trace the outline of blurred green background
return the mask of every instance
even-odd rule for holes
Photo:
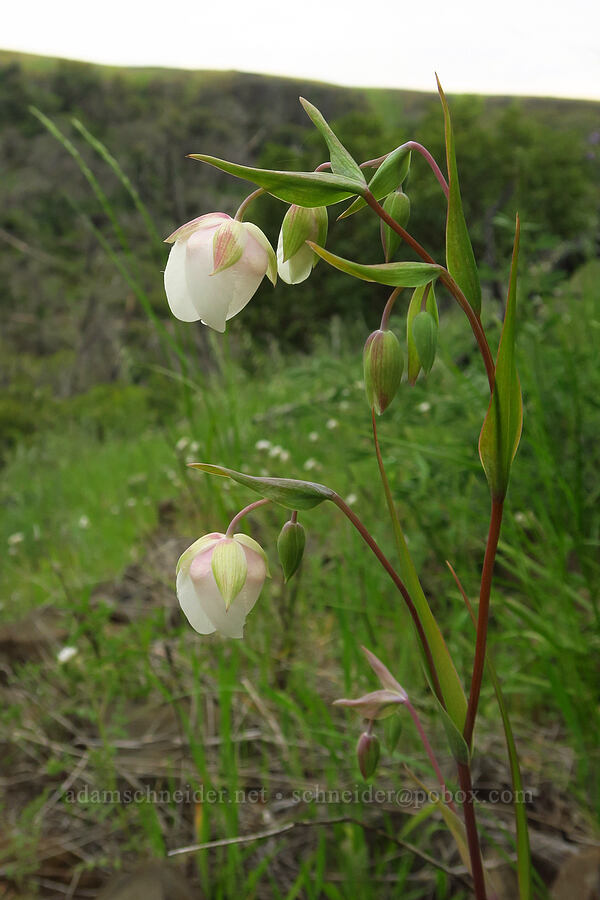
[[[183,222],[214,209],[233,213],[250,187],[183,157],[197,151],[269,168],[313,168],[326,153],[296,99],[300,93],[320,107],[357,160],[378,156],[408,139],[420,140],[443,162],[443,121],[438,99],[429,94],[347,89],[249,75],[113,69],[0,52],[0,381],[0,547],[0,690],[2,694],[2,812],[0,883],[5,897],[94,897],[111,871],[183,846],[267,830],[291,819],[355,818],[380,831],[364,830],[349,821],[183,856],[181,869],[200,897],[347,898],[401,897],[467,897],[457,858],[434,814],[394,805],[298,803],[294,790],[364,786],[353,756],[361,722],[330,706],[333,699],[374,688],[359,648],[364,642],[387,662],[419,708],[451,783],[454,777],[423,677],[407,617],[385,577],[335,509],[322,507],[302,515],[309,542],[300,576],[284,586],[274,544],[285,515],[270,507],[248,520],[248,530],[267,549],[273,574],[247,624],[244,642],[198,637],[182,618],[174,594],[174,565],[182,550],[205,531],[224,530],[230,517],[253,498],[241,489],[185,468],[189,459],[325,482],[346,497],[392,557],[362,384],[361,346],[384,308],[386,289],[351,280],[321,264],[302,286],[264,285],[223,337],[170,319],[161,283],[168,249],[161,238]],[[451,101],[465,209],[484,286],[483,320],[497,346],[515,212],[523,222],[518,349],[526,423],[511,485],[493,594],[492,651],[512,715],[528,790],[538,895],[542,897],[572,847],[596,834],[600,797],[598,775],[599,523],[598,490],[600,267],[597,256],[600,147],[598,103],[454,96]],[[488,494],[476,444],[486,407],[487,382],[467,324],[440,291],[441,329],[438,359],[428,379],[403,388],[379,427],[383,452],[412,553],[463,680],[469,678],[473,644],[471,624],[444,561],[452,562],[470,595],[476,596],[487,526]],[[187,785],[234,790],[265,787],[269,801],[259,804],[71,801],[69,791],[175,790]],[[412,202],[410,230],[435,257],[443,260],[444,204],[439,187],[419,157],[405,186]],[[510,785],[497,709],[486,682],[477,737],[476,784],[481,791]],[[401,720],[401,732],[387,728],[377,787],[413,786],[403,762],[429,783],[428,763],[409,723]],[[329,246],[338,254],[369,263],[381,259],[378,223],[366,212],[330,227]],[[511,897],[511,809],[482,803],[481,815],[489,854],[499,859]],[[262,197],[250,214],[275,244],[285,205]],[[393,841],[406,840],[444,863],[437,871]],[[402,297],[392,320],[399,338],[405,331]]]

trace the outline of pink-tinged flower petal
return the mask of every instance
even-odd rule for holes
[[[203,609],[201,601],[197,593],[194,585],[188,573],[182,569],[177,576],[177,594],[178,600],[183,611],[191,626],[200,634],[211,634],[217,630],[206,614]]]
[[[403,702],[407,700],[408,696],[406,692],[401,686],[388,669],[378,658],[378,657],[365,647],[363,645],[362,649],[371,667],[379,679],[383,687],[389,691],[395,692],[403,697]]]
[[[334,701],[334,705],[347,707],[355,709],[366,719],[376,719],[383,718],[392,714],[396,706],[401,705],[406,701],[406,696],[399,695],[396,691],[384,690],[379,690],[368,694],[356,699],[341,699]]]
[[[203,228],[212,228],[217,227],[225,221],[231,220],[231,217],[225,213],[215,212],[198,217],[181,226],[164,240],[165,243],[173,243],[176,241],[186,240],[196,231]]]
[[[200,316],[193,302],[191,294],[188,288],[185,266],[186,260],[186,243],[177,241],[171,249],[164,274],[164,282],[168,303],[173,315],[181,321],[190,322],[198,321]]]

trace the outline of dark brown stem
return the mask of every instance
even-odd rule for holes
[[[448,271],[437,263],[413,237],[386,212],[371,193],[367,191],[364,198],[367,203],[382,220],[391,228],[426,262],[433,265],[437,265],[440,270],[440,279],[446,286],[468,318],[483,359],[491,392],[493,390],[495,374],[494,364],[484,331],[479,318],[472,308],[467,299]]]
[[[445,708],[445,703],[439,680],[428,641],[414,604],[406,587],[401,579],[370,533],[361,521],[339,495],[335,493],[330,499],[344,513],[360,534],[384,568],[401,594],[406,604],[418,634],[420,642],[424,652],[434,691],[441,705]]]
[[[503,508],[503,498],[492,498],[492,504],[488,536],[481,577],[480,594],[477,621],[476,643],[472,677],[464,731],[464,737],[467,745],[471,746],[478,706],[485,661],[491,589],[494,565],[498,544],[502,520]]]
[[[470,767],[466,764],[457,763],[460,787],[463,795],[463,812],[467,837],[476,900],[486,900],[486,887],[476,823]]]

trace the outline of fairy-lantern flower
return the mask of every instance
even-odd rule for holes
[[[186,322],[200,321],[221,333],[225,331],[226,321],[240,312],[254,295],[265,275],[275,284],[277,275],[277,264],[274,251],[264,233],[253,223],[236,221],[226,214],[218,212],[205,215],[186,223],[170,235],[165,242],[172,244],[164,275],[165,290],[170,309],[176,318]]]
[[[277,247],[277,255],[278,273],[282,280],[289,284],[297,284],[307,279],[320,258],[306,243],[307,239],[321,246],[325,244],[328,228],[328,216],[326,207],[307,208],[291,204],[283,220]]]
[[[220,533],[210,533],[200,538],[183,553],[177,564],[177,596],[182,609],[190,624],[199,634],[210,634],[216,631],[227,637],[242,638],[246,617],[256,603],[268,572],[266,555],[258,543],[246,534],[235,534],[230,537]]]

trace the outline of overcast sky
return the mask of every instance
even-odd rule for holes
[[[526,94],[600,99],[600,4],[591,0],[569,0],[561,3],[538,0],[503,0],[494,4],[484,0],[436,0],[409,2],[398,0],[291,0],[177,0],[171,3],[134,0],[31,0],[14,3],[6,1],[1,19],[0,48],[119,65],[144,65],[204,69],[230,69],[301,77],[347,85],[434,90],[436,69],[447,92]]]

